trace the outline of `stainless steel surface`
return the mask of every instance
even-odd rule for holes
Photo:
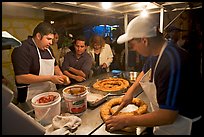
[[[86,111],[80,116],[79,117],[81,118],[82,122],[80,126],[78,128],[74,133],[77,135],[98,135],[96,134],[105,135],[109,134],[113,135],[118,134],[124,135],[122,134],[129,134],[131,133],[121,132],[110,133],[105,130],[105,125],[100,115],[100,109],[103,104],[102,104],[95,107],[88,107]],[[20,108],[26,113],[32,117],[34,117],[34,113],[33,108],[30,101],[16,105]],[[94,82],[98,79],[101,79],[110,77],[113,75],[110,73],[105,73],[107,74],[103,74],[90,79],[82,83],[79,84],[84,86],[91,87]],[[64,99],[62,98],[61,103],[61,113],[68,113],[67,110]],[[140,93],[143,91],[139,91],[139,92],[135,97],[137,96],[148,104],[148,101],[144,93]],[[110,97],[107,92],[107,100],[108,100],[115,97],[117,97],[110,94]],[[66,87],[59,89],[58,91],[62,97],[62,95],[62,90]],[[120,93],[121,94],[116,94],[117,96],[122,94]],[[130,134],[134,134],[136,133],[132,133]]]
[[[77,129],[76,134],[79,135],[89,135],[93,130],[99,126],[100,126],[101,123],[103,123],[103,121],[100,116],[100,112],[101,104],[100,106],[94,109],[95,110],[87,109],[86,111],[80,118],[82,119],[82,123],[80,127]]]
[[[90,135],[136,135],[136,133],[131,133],[120,131],[116,131],[111,133],[105,130],[105,124],[104,124],[99,128],[92,134]]]
[[[121,131],[116,131],[111,133],[106,131],[105,128],[105,124],[102,125],[102,126],[95,131],[92,135],[136,135],[136,133],[132,132],[134,133],[130,133]],[[149,101],[148,100],[144,92],[143,92],[137,96],[136,97],[141,99],[146,102],[148,106],[149,106]],[[148,109],[149,113],[151,111],[150,108],[151,107],[148,107]]]

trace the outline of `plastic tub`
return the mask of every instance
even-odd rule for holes
[[[69,113],[79,116],[83,114],[87,109],[87,88],[85,86],[81,85],[75,85],[67,87],[62,90],[64,99],[66,104],[67,109]]]
[[[42,93],[37,95],[32,98],[31,103],[34,109],[35,115],[35,119],[43,125],[47,125],[52,123],[52,120],[55,116],[60,114],[61,112],[61,97],[59,93],[55,92],[44,92],[46,93]],[[55,99],[51,101],[44,103],[39,103],[39,100],[43,97],[49,97],[47,96],[51,95],[55,96]]]
[[[113,75],[113,77],[120,77],[122,73],[122,71],[120,70],[113,70],[111,71]]]

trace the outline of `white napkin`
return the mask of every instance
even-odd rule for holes
[[[59,135],[74,134],[70,132],[70,130],[74,130],[78,128],[81,124],[81,119],[78,117],[74,115],[67,115],[63,116],[59,115],[57,115],[53,118],[51,126],[47,127],[45,135]]]
[[[136,130],[136,134],[139,135],[147,128],[145,127],[138,126]]]
[[[45,135],[66,135],[70,133],[70,131],[65,128],[60,128],[55,130],[53,126],[51,126],[51,127],[47,129]]]

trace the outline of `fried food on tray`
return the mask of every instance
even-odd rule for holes
[[[109,79],[104,79],[96,82],[96,83],[93,84],[93,88],[98,89],[96,90],[107,91],[117,91],[125,89],[129,86],[129,82],[126,80],[122,78],[107,78]]]
[[[100,110],[100,113],[101,117],[103,120],[104,121],[110,117],[116,110],[113,110],[112,107],[117,105],[121,104],[122,100],[122,98],[120,97],[118,98],[114,98],[110,100],[103,105]],[[140,115],[146,113],[147,111],[148,106],[147,105],[145,102],[138,98],[133,98],[131,105],[132,104],[133,104],[139,107],[135,110],[130,112],[119,112],[118,115]],[[135,132],[136,128],[136,126],[132,126],[134,127],[127,127],[122,129],[123,131],[130,132]]]

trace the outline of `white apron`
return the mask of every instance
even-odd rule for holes
[[[181,115],[178,115],[177,119],[176,120],[173,124],[161,126],[155,126],[153,130],[153,133],[156,135],[190,135],[191,132],[192,122],[199,120],[201,117],[201,116],[197,118],[193,119],[188,118]],[[156,91],[156,86],[154,82],[154,75],[158,64],[160,60],[162,54],[167,45],[167,43],[165,43],[162,48],[160,52],[159,56],[154,69],[153,80],[153,82],[149,82],[149,81],[151,77],[152,70],[151,69],[146,73],[145,74],[142,79],[141,78],[140,84],[144,91],[150,102],[150,105],[151,111],[154,111],[159,109],[159,107],[156,96],[157,90]]]
[[[28,86],[28,91],[27,100],[33,99],[32,98],[36,95],[44,92],[51,91],[55,91],[56,89],[56,88],[55,84],[49,81],[45,81],[47,82],[42,82],[31,84]],[[42,59],[39,51],[38,47],[36,46],[39,58],[40,68],[39,76],[40,75],[54,75],[54,65],[55,59],[52,55],[49,49],[47,49],[50,54],[52,57],[52,59]],[[35,44],[34,40],[33,41]]]

